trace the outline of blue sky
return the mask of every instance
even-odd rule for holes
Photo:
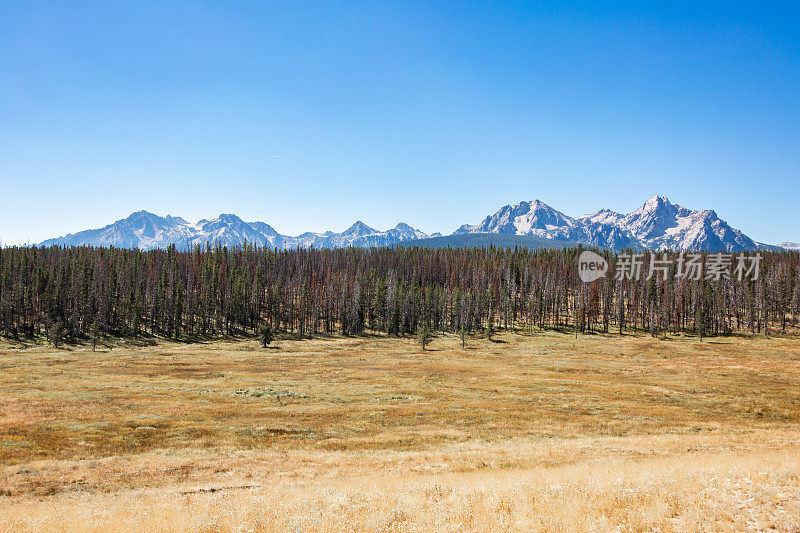
[[[463,223],[475,223],[503,205],[537,198],[573,217],[605,207],[629,213],[657,192],[688,208],[708,208],[762,242],[800,241],[797,206],[800,195],[800,9],[791,4],[670,2],[656,8],[628,3],[555,3],[315,2],[6,2],[0,3],[0,182],[5,198],[0,215],[0,238],[4,244],[33,241],[110,223],[140,209],[197,220],[232,211],[247,220],[265,220],[283,234],[329,229],[340,231],[357,219],[381,230],[403,220],[427,232],[450,232]]]

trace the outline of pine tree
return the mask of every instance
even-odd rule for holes
[[[706,315],[705,311],[701,305],[697,310],[695,315],[695,319],[696,329],[699,335],[700,342],[702,342],[706,327]]]
[[[100,326],[98,320],[95,320],[92,324],[89,335],[92,342],[92,351],[95,352],[97,343],[101,335]]]
[[[273,340],[273,334],[272,330],[268,321],[265,321],[262,325],[260,329],[260,336],[263,348],[266,348]]]
[[[61,344],[62,339],[64,335],[65,329],[62,321],[58,318],[53,324],[50,329],[49,334],[51,343],[53,344],[54,348],[59,348]]]
[[[426,324],[423,323],[418,326],[417,331],[417,342],[421,345],[423,352],[426,348],[426,345],[430,343],[433,338],[433,334]]]

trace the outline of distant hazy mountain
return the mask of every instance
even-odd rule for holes
[[[145,249],[164,248],[172,244],[182,249],[207,243],[238,246],[245,242],[282,249],[302,247],[324,248],[386,246],[409,243],[434,247],[443,246],[488,245],[506,246],[515,245],[532,247],[573,245],[577,243],[616,250],[628,248],[655,250],[664,249],[722,251],[734,252],[761,249],[800,249],[800,244],[790,243],[774,246],[756,243],[741,231],[730,226],[710,210],[694,211],[672,203],[664,197],[654,196],[632,213],[622,214],[605,209],[592,214],[573,218],[537,200],[505,206],[476,225],[463,225],[448,237],[437,232],[430,236],[404,223],[385,231],[376,230],[359,221],[343,232],[307,232],[297,236],[282,235],[265,222],[246,222],[232,214],[221,214],[218,218],[191,223],[179,217],[161,217],[145,211],[138,212],[103,228],[88,230],[43,242],[42,245],[87,245]],[[464,238],[471,235],[484,235],[479,238]],[[526,239],[511,239],[510,235]]]
[[[428,238],[428,235],[404,223],[386,231],[378,231],[358,221],[342,233],[327,232],[321,233],[308,232],[298,236],[286,236],[280,234],[265,222],[246,222],[232,214],[223,214],[212,220],[203,219],[193,224],[181,218],[168,216],[163,217],[144,211],[140,211],[103,228],[83,231],[43,242],[42,246],[63,245],[113,246],[120,248],[137,248],[145,250],[167,247],[174,244],[178,248],[185,249],[208,243],[239,247],[246,242],[261,246],[265,245],[281,249],[308,247],[320,248],[386,246],[409,240]]]
[[[779,245],[779,246],[787,250],[800,251],[800,243],[788,242],[784,242]]]
[[[590,215],[571,218],[537,200],[504,207],[475,226],[465,225],[457,230],[456,234],[475,233],[491,233],[521,235],[531,235],[556,240],[575,241],[603,248],[620,249],[628,247],[655,250],[668,249],[682,249],[720,251],[758,250],[759,245],[737,229],[732,228],[712,211],[693,211],[671,203],[665,197],[655,196],[631,214],[622,214],[607,210],[602,210]]]
[[[55,245],[78,246],[82,245],[101,246],[113,246],[121,248],[132,248],[149,249],[166,247],[171,244],[186,243],[196,236],[199,224],[191,224],[183,219],[169,216],[164,218],[145,211],[141,211],[132,214],[125,219],[118,221],[103,228],[87,230],[42,242],[43,246]]]

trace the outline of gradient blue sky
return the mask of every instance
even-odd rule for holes
[[[0,237],[5,245],[42,239],[110,223],[140,209],[196,220],[226,212],[269,223],[282,233],[347,228],[356,218],[382,230],[403,220],[427,232],[450,232],[463,223],[475,223],[504,204],[537,198],[573,217],[605,207],[628,213],[657,192],[688,208],[710,208],[760,242],[800,241],[800,9],[797,4],[664,2],[659,8],[626,3],[525,4],[400,2],[5,2],[0,3]]]

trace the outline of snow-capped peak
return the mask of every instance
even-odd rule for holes
[[[645,202],[644,207],[651,209],[666,206],[672,205],[668,198],[659,195],[655,195],[649,199]]]
[[[455,233],[493,233],[522,235],[542,233],[559,228],[568,227],[573,224],[573,220],[569,217],[538,200],[520,202],[514,206],[508,205],[504,206],[496,214],[486,217],[480,224],[473,226],[465,225],[458,229]]]

